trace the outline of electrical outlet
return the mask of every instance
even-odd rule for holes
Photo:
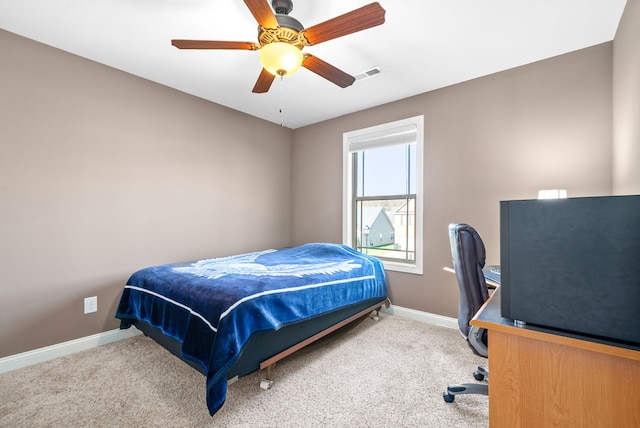
[[[98,308],[97,296],[92,296],[94,297],[88,297],[84,299],[84,314],[92,313],[97,312]]]

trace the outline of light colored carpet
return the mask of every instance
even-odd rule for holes
[[[319,341],[278,363],[276,367],[273,388],[265,392],[259,388],[260,374],[251,374],[229,386],[226,403],[213,418],[208,413],[205,402],[205,377],[144,336],[139,336],[39,364],[0,374],[0,427],[322,427],[488,427],[488,397],[472,395],[460,396],[451,404],[443,403],[442,394],[448,382],[474,382],[472,373],[476,366],[486,364],[486,360],[473,355],[457,331],[383,313],[377,322],[368,318]]]

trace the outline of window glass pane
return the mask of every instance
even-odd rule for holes
[[[355,205],[356,235],[355,248],[359,251],[381,258],[402,261],[415,261],[415,240],[416,236],[415,229],[415,198],[404,199],[366,200],[357,200]]]
[[[416,194],[415,172],[416,168],[416,143],[404,145],[397,145],[367,150],[356,153],[356,196],[365,197],[372,196],[403,195],[409,193]]]

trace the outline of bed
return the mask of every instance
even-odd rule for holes
[[[228,381],[267,368],[267,378],[261,386],[266,389],[271,384],[270,371],[279,359],[352,321],[359,319],[389,303],[383,266],[379,260],[339,244],[313,243],[296,247],[262,251],[226,257],[149,267],[135,272],[125,286],[116,313],[123,329],[134,326],[206,376],[206,401],[210,414],[214,415],[224,404]]]

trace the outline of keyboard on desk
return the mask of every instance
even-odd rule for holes
[[[497,266],[493,265],[495,266],[487,266],[483,269],[483,273],[485,277],[485,279],[492,281],[499,284],[501,283],[501,266]]]

